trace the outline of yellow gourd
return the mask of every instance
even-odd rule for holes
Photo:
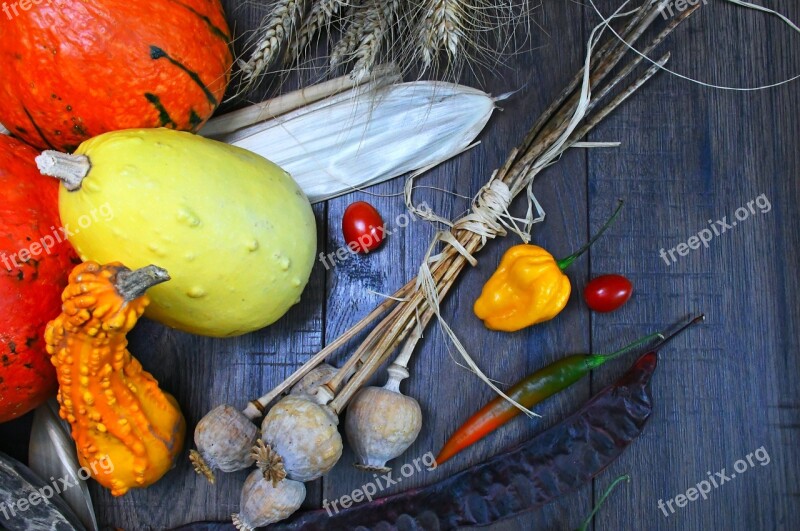
[[[126,335],[134,326],[148,304],[145,289],[170,278],[163,270],[152,265],[133,272],[119,263],[102,266],[94,262],[86,262],[73,269],[63,296],[62,314],[47,325],[45,336],[48,351],[55,366],[60,387],[58,394],[61,416],[69,422],[81,465],[115,496],[123,495],[131,488],[148,486],[162,477],[172,466],[184,443],[186,424],[175,399],[159,389],[157,382],[128,351]]]
[[[187,133],[164,129],[118,131],[104,134],[82,143],[73,156],[47,151],[37,159],[41,172],[62,179],[59,201],[60,216],[69,234],[69,239],[82,259],[105,263],[119,261],[133,268],[153,263],[169,271],[173,281],[149,291],[152,302],[146,315],[167,325],[196,334],[221,337],[239,335],[265,327],[280,318],[299,298],[309,278],[315,257],[316,230],[313,212],[305,194],[285,171],[264,158],[246,150]]]

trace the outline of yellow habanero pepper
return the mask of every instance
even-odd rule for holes
[[[556,260],[548,251],[536,245],[524,244],[513,246],[504,254],[497,269],[484,286],[481,294],[474,304],[473,311],[488,329],[510,332],[516,331],[553,318],[560,313],[567,304],[571,291],[570,280],[562,271],[582,254],[597,240],[616,218],[622,206],[621,202],[611,217],[588,243],[567,258]]]

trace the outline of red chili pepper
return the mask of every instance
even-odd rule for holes
[[[660,346],[692,324],[703,320],[701,315],[666,338],[659,333],[649,335],[613,353],[606,355],[573,355],[557,361],[530,375],[513,386],[506,394],[511,398],[528,409],[557,393],[565,389],[586,375],[592,370],[617,357],[656,338],[661,338]],[[465,448],[480,440],[521,413],[519,409],[501,397],[497,397],[466,421],[448,440],[436,458],[438,464],[443,463]]]

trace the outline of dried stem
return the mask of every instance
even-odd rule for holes
[[[211,138],[219,138],[255,124],[278,117],[354,88],[360,85],[348,75],[337,78],[297,90],[272,99],[215,117],[208,121],[198,134]],[[399,78],[395,67],[391,65],[383,65],[375,69],[374,79],[381,80],[394,81]]]
[[[123,268],[116,274],[115,286],[116,290],[126,303],[132,301],[144,295],[147,290],[152,287],[159,284],[170,280],[170,276],[166,270],[155,265],[149,265],[132,271],[127,268]]]
[[[84,155],[73,155],[51,150],[46,150],[36,157],[35,161],[40,172],[44,175],[55,177],[62,181],[65,188],[69,191],[76,191],[81,188],[82,183],[91,169],[91,163],[88,157]]]
[[[331,355],[378,318],[384,312],[400,301],[413,286],[409,283],[394,294],[393,298],[387,298],[360,321],[306,362],[288,378],[265,395],[251,402],[243,412],[250,419],[259,418],[267,406],[279,396],[302,379],[309,372],[322,363]],[[340,369],[339,373],[344,372]]]

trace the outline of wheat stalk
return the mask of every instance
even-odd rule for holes
[[[461,0],[427,0],[419,26],[419,48],[424,70],[430,67],[435,63],[440,50],[444,50],[452,62],[458,57],[459,45],[465,34],[462,24],[465,6]]]
[[[305,10],[307,0],[278,0],[262,24],[258,33],[254,50],[247,61],[239,60],[239,65],[246,82],[245,88],[249,88],[261,74],[275,61],[281,46],[291,35],[297,22]]]
[[[287,62],[297,60],[308,45],[317,34],[324,28],[330,27],[334,17],[338,15],[342,8],[346,7],[350,4],[350,0],[317,0],[311,7],[292,42],[290,49],[287,55]]]
[[[330,66],[335,67],[347,61],[358,45],[366,19],[365,15],[366,11],[360,4],[360,2],[353,2],[352,6],[348,11],[347,24],[344,32],[341,38],[335,45],[330,55]]]
[[[358,46],[353,54],[356,61],[351,74],[353,80],[360,81],[369,75],[379,56],[385,42],[389,41],[391,30],[399,11],[399,0],[375,0],[366,12],[359,40]]]

